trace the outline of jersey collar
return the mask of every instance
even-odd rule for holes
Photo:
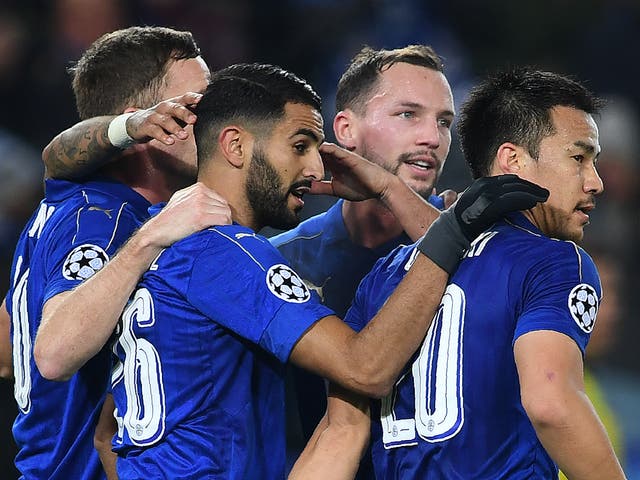
[[[147,209],[151,204],[141,195],[128,186],[116,180],[105,177],[101,177],[83,182],[74,182],[65,180],[49,179],[45,179],[45,197],[53,201],[63,200],[81,191],[89,191],[91,190],[106,193],[131,204],[137,208]]]

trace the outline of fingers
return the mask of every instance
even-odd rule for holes
[[[189,135],[185,129],[186,125],[193,125],[198,118],[190,109],[200,101],[202,94],[189,92],[183,95],[166,100],[149,109],[138,111],[127,120],[127,133],[138,142],[145,142],[155,139],[167,145],[175,144],[176,139],[185,140]]]
[[[518,181],[514,181],[504,185],[503,188],[506,192],[520,192],[523,194],[529,195],[533,198],[536,198],[538,202],[543,202],[547,200],[550,192],[546,189],[536,184],[522,179],[518,179]]]
[[[198,104],[202,98],[203,95],[201,93],[193,92],[188,92],[184,94],[173,98],[168,100],[177,103],[187,106],[194,106]]]
[[[340,164],[341,154],[339,147],[337,145],[330,143],[326,142],[320,145],[319,150],[324,166],[329,170],[336,167]]]
[[[500,197],[514,210],[526,210],[534,207],[538,203],[546,201],[546,196],[542,197],[536,192],[513,191],[515,192],[506,193]]]
[[[449,208],[450,206],[454,204],[458,197],[458,193],[453,190],[448,189],[440,193],[439,196],[443,198],[444,206],[445,209]]]
[[[339,147],[335,144],[330,142],[324,142],[319,146],[319,150],[321,154],[331,155],[335,156],[339,154],[339,151],[344,149]]]
[[[347,161],[354,161],[360,159],[365,160],[357,154],[330,142],[325,142],[319,146],[319,150],[323,160],[328,165],[338,165],[343,164]]]
[[[205,204],[218,205],[218,204],[227,206],[226,200],[216,192],[200,182],[196,182],[195,184],[180,190],[174,193],[166,206],[171,206],[183,203],[189,201],[196,203],[200,200]]]
[[[315,181],[311,183],[311,188],[309,192],[310,194],[319,195],[329,195],[334,196],[334,193],[332,181],[328,180],[326,181]]]
[[[499,197],[511,192],[520,192],[531,195],[540,199],[537,201],[545,201],[549,194],[548,190],[536,184],[512,174],[505,174],[503,175],[480,178],[473,182],[471,186],[462,193],[469,197],[481,195],[486,195]]]

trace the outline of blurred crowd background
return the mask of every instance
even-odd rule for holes
[[[640,233],[639,145],[640,141],[640,2],[636,0],[483,0],[448,0],[444,2],[409,0],[189,0],[1,0],[0,15],[0,288],[6,293],[14,245],[21,229],[42,195],[41,150],[55,134],[78,121],[66,68],[101,34],[130,25],[164,25],[193,32],[212,70],[240,61],[277,63],[307,79],[323,97],[327,139],[331,141],[335,86],[349,59],[365,44],[377,48],[393,48],[412,43],[431,44],[443,57],[457,106],[462,103],[470,87],[485,74],[503,66],[529,64],[574,76],[609,101],[599,121],[602,150],[598,166],[606,187],[586,231],[585,246],[601,269],[604,297],[595,330],[587,352],[586,365],[592,397],[617,444],[630,479],[640,479],[640,354],[640,324],[635,296],[640,296],[640,255],[636,250]],[[11,463],[16,451],[9,431],[16,410],[10,382],[0,381],[0,478],[18,478]],[[470,179],[455,138],[439,188],[465,189]],[[306,216],[327,208],[330,198],[308,202]]]

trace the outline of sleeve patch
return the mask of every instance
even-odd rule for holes
[[[599,305],[598,297],[594,288],[587,284],[581,283],[573,288],[570,293],[568,299],[568,306],[572,317],[577,324],[585,333],[589,333],[593,330]]]
[[[62,270],[64,278],[71,280],[84,280],[91,277],[98,271],[108,262],[109,258],[105,251],[99,246],[91,244],[84,244],[77,247],[70,252],[65,261]]]
[[[294,303],[302,303],[307,302],[310,298],[310,292],[308,288],[295,271],[286,265],[282,264],[275,264],[269,268],[266,274],[266,283],[270,291],[277,297],[287,302]]]

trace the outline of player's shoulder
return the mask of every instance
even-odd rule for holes
[[[346,228],[342,219],[341,209],[342,201],[338,201],[325,212],[318,214],[303,221],[291,230],[270,237],[269,241],[277,248],[283,248],[300,243],[315,242],[323,240],[328,237],[339,236],[346,232]]]
[[[544,235],[530,223],[522,220],[523,217],[512,222],[506,221],[509,233],[499,238],[497,234],[496,239],[500,242],[495,250],[499,252],[502,257],[516,259],[519,267],[525,270],[534,268],[547,272],[553,272],[554,276],[572,276],[581,281],[585,280],[598,283],[597,271],[593,261],[587,252],[573,241],[557,239]]]
[[[273,247],[267,238],[257,233],[248,227],[236,224],[211,227],[206,232],[211,241],[222,244],[248,248],[267,248],[273,251]]]
[[[143,196],[128,186],[119,182],[103,179],[88,182],[81,187],[82,194],[88,206],[99,208],[119,205],[125,208],[144,211],[146,216],[150,204]]]
[[[407,245],[399,245],[387,255],[377,260],[370,272],[368,276],[373,277],[381,277],[389,279],[393,277],[403,277],[414,262],[419,252],[417,249],[417,243]]]
[[[547,257],[562,257],[567,256],[576,258],[585,252],[572,241],[553,238],[544,234],[521,213],[517,213],[510,216],[497,224],[495,228],[488,230],[472,243],[478,243],[482,241],[486,241],[491,237],[491,242],[499,245],[499,250],[517,253],[534,258],[542,256]]]
[[[202,254],[209,255],[223,254],[226,259],[230,259],[237,255],[259,255],[267,252],[271,254],[278,251],[266,238],[247,227],[236,224],[211,227],[191,235],[175,243],[170,249],[180,256],[188,255],[193,256]]]
[[[76,213],[83,217],[89,217],[89,221],[117,220],[117,216],[133,213],[139,216],[146,217],[150,203],[141,195],[126,185],[113,180],[99,179],[78,183],[61,180],[46,179],[46,203],[56,204],[56,211],[62,213]]]

